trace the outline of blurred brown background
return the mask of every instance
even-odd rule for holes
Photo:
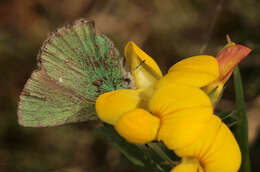
[[[78,124],[74,124],[52,128],[23,128],[17,124],[16,108],[19,95],[26,81],[36,65],[36,55],[48,33],[65,24],[84,17],[94,19],[99,30],[107,34],[114,42],[122,54],[123,48],[127,41],[133,40],[155,59],[160,65],[165,73],[172,64],[181,59],[198,54],[203,51],[207,54],[214,55],[226,44],[225,35],[229,34],[233,41],[250,47],[254,51],[240,64],[244,84],[249,120],[249,129],[251,157],[253,171],[260,171],[260,136],[258,132],[260,124],[260,14],[260,1],[254,0],[232,0],[228,1],[220,0],[211,1],[203,0],[166,0],[162,1],[156,0],[73,0],[0,0],[0,138],[0,171],[7,172],[29,172],[33,171],[42,172],[50,171],[57,172],[63,171],[70,172],[110,172],[131,172],[136,170],[104,137],[94,130],[95,124],[90,122]],[[229,82],[221,102],[218,108],[222,110],[234,110],[234,98],[232,82]]]

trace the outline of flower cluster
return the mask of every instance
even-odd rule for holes
[[[250,49],[240,45],[230,44],[223,49],[216,58],[206,55],[195,56],[183,60],[173,65],[165,76],[162,76],[162,72],[154,60],[132,42],[129,42],[125,49],[125,53],[126,61],[132,71],[136,89],[123,89],[105,93],[96,100],[96,110],[98,115],[101,120],[114,126],[117,132],[129,142],[137,144],[144,144],[155,140],[163,142],[167,147],[175,152],[178,156],[182,157],[182,162],[170,172],[215,172],[219,171],[226,172],[234,172],[238,171],[241,161],[241,155],[239,147],[233,135],[227,126],[213,112],[213,104],[207,94],[216,89],[213,102],[218,99],[221,94],[224,83],[227,81],[237,63],[250,52]],[[236,55],[236,60],[232,59]]]

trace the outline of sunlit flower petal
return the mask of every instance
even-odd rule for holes
[[[178,165],[171,170],[171,172],[204,172],[204,171],[200,165],[200,162],[195,158],[183,158],[181,164]]]
[[[196,107],[212,107],[212,105],[209,98],[203,91],[196,87],[193,87],[189,86],[172,83],[167,84],[163,86],[156,90],[155,91],[149,103],[149,108],[152,113],[160,117],[162,117],[173,113],[180,110]]]
[[[216,115],[212,115],[212,118],[208,122],[208,124],[204,131],[199,138],[191,144],[187,146],[174,150],[176,154],[182,157],[195,157],[201,162],[203,167],[206,172],[219,172],[217,171],[226,172],[237,172],[240,166],[241,160],[241,155],[239,147],[233,135],[227,127]]]
[[[221,171],[224,172],[237,172],[240,166],[241,162],[241,154],[240,149],[232,133],[228,127],[223,123],[222,123],[221,127],[218,132],[214,141],[210,148],[204,156],[204,159],[201,161],[204,161],[204,167],[207,172]]]
[[[159,67],[155,61],[148,55],[143,51],[133,42],[128,42],[125,48],[125,52],[126,62],[127,64],[130,68],[135,81],[135,85],[137,89],[140,88],[148,87],[152,85],[156,82],[158,78],[155,76],[162,77],[162,73]],[[148,70],[141,64],[144,63],[148,66],[150,70]]]
[[[170,68],[168,72],[173,72],[173,71],[189,69],[194,71],[198,71],[207,73],[215,77],[218,77],[219,75],[218,63],[215,57],[206,55],[198,55],[200,56],[195,56],[188,58],[182,60],[177,63]]]
[[[201,87],[206,85],[215,80],[216,78],[216,77],[204,72],[189,70],[190,69],[185,69],[183,70],[171,72],[167,74],[161,79],[158,82],[155,87],[156,88],[160,87],[163,85],[170,83],[176,83],[188,85],[197,87]]]
[[[98,97],[96,101],[96,109],[98,117],[103,121],[110,124],[115,124],[118,119],[124,114],[132,110],[136,109],[138,105],[140,102],[139,92],[135,90],[125,89],[121,90],[118,90],[110,92],[105,93]]]
[[[191,144],[198,139],[205,130],[208,126],[208,122],[212,116],[212,111],[213,111],[211,107],[197,107],[195,108],[190,108],[178,111],[166,116],[161,119],[161,126],[158,135],[158,139],[159,141],[163,141],[170,149],[174,150]]]
[[[143,144],[147,143],[156,139],[156,138],[160,123],[160,119],[147,111],[146,111],[142,109],[136,109],[134,110],[129,112],[123,115],[117,122],[115,126],[115,128],[122,137],[123,137],[130,142],[138,144]]]
[[[177,83],[189,85],[197,87],[202,87],[212,82],[218,78],[219,74],[219,69],[217,60],[214,57],[205,55],[199,55],[201,56],[196,56],[184,59],[172,66],[168,72],[166,76],[159,80],[160,81],[156,84],[156,88],[161,87],[161,85],[164,85],[168,83]]]

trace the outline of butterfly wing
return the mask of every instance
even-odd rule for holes
[[[127,87],[123,81],[124,76],[122,66],[121,68],[122,59],[119,55],[113,44],[107,37],[95,30],[93,21],[81,19],[77,21],[73,24],[59,29],[48,38],[44,43],[38,55],[38,68],[32,74],[30,78],[27,82],[20,96],[20,101],[18,107],[18,113],[19,123],[24,126],[36,127],[53,126],[61,125],[66,123],[79,122],[94,119],[96,119],[95,102],[97,96],[105,92]]]

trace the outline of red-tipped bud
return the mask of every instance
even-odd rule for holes
[[[220,73],[218,81],[224,83],[226,82],[232,73],[234,69],[251,51],[249,48],[242,45],[236,44],[238,45],[232,45],[227,47],[220,51],[216,58],[219,64],[219,71]]]

